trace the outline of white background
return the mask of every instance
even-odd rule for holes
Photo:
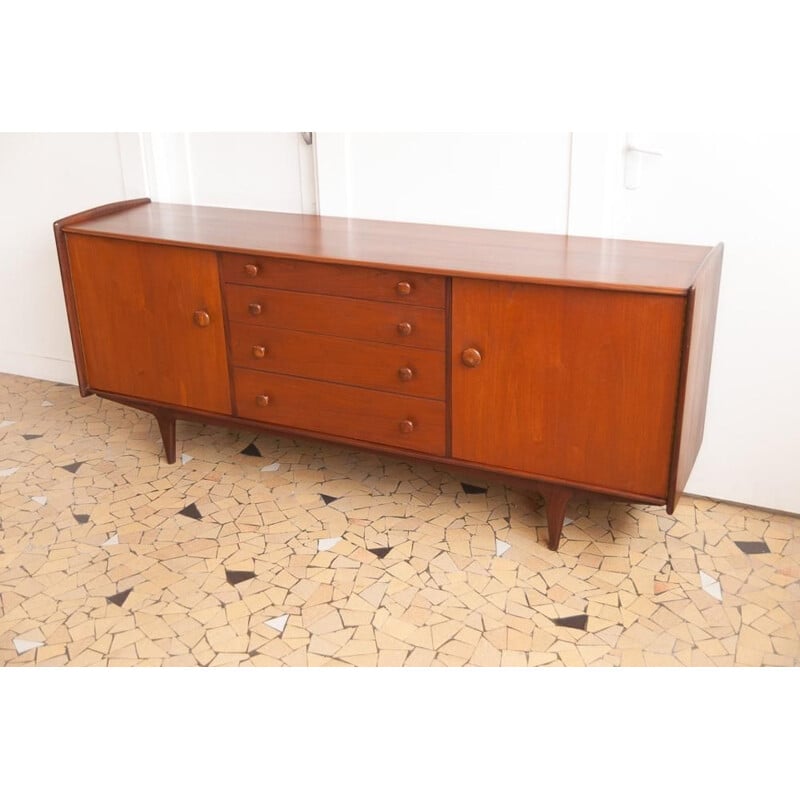
[[[217,3],[152,0],[114,6],[100,0],[75,0],[71,3],[17,3],[4,8],[0,67],[4,76],[0,128],[38,130],[469,130],[713,128],[724,135],[749,128],[769,143],[772,131],[796,127],[797,76],[800,66],[793,7],[782,0],[740,3],[723,0],[492,1],[453,0],[254,2],[239,0]],[[685,795],[778,796],[795,783],[795,740],[785,731],[800,709],[790,670],[629,670],[315,671],[107,671],[11,670],[2,674],[8,723],[0,731],[9,787],[45,794],[138,797],[145,793],[218,797],[232,787],[346,798],[430,796],[482,797],[542,792],[615,798]],[[107,185],[92,192],[92,152],[83,147],[86,170],[55,210],[61,189],[45,178],[41,194],[0,178],[0,238],[6,236],[7,191],[39,209],[44,220],[120,196]],[[22,240],[11,280],[3,248],[0,264],[0,319],[10,312],[5,296],[12,281],[35,267]],[[742,476],[779,476],[785,468],[765,445],[759,459],[736,466]],[[796,383],[778,384],[784,412],[796,404]],[[798,207],[794,190],[773,200],[767,191],[764,206]],[[791,292],[797,267],[792,265],[779,281]],[[35,182],[40,174],[31,164],[22,170],[23,182]],[[745,319],[747,303],[724,312]],[[796,374],[796,358],[781,366],[784,373]],[[1,339],[0,353],[20,347]],[[131,194],[140,170],[130,169]]]

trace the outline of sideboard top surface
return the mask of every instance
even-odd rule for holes
[[[146,203],[115,213],[65,225],[66,232],[288,258],[443,273],[450,275],[549,284],[588,286],[684,295],[694,283],[695,277],[712,247],[608,239],[312,215],[158,203]]]

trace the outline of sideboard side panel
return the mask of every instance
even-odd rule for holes
[[[698,273],[695,283],[690,290],[687,308],[681,367],[681,384],[675,431],[675,438],[667,504],[667,512],[671,513],[688,480],[700,448],[703,438],[714,337],[723,252],[723,245],[719,244],[708,255]]]

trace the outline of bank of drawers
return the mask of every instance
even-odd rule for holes
[[[231,254],[222,255],[222,273],[238,415],[279,425],[440,455],[445,455],[445,391],[446,387],[445,330],[445,278],[357,267]]]

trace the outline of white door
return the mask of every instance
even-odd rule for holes
[[[149,133],[141,135],[142,158],[145,168],[148,193],[154,201],[302,213],[316,213],[316,193],[313,148],[305,142],[300,133],[271,133],[241,132],[202,133]]]
[[[569,234],[708,244],[724,241],[725,249],[704,441],[686,492],[800,513],[800,313],[796,310],[800,289],[800,238],[797,234],[799,214],[800,155],[795,134],[767,130],[761,135],[693,133],[650,133],[609,135],[575,134],[573,138]],[[661,156],[630,149],[658,151]]]

